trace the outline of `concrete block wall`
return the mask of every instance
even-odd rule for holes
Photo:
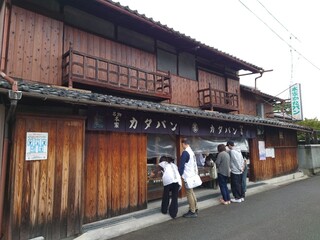
[[[320,172],[320,144],[309,144],[305,145],[299,145],[298,148],[298,156],[299,168],[304,171],[308,173],[314,174]]]

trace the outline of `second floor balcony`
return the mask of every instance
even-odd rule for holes
[[[105,59],[94,56],[74,50],[71,48],[63,56],[63,84],[73,88],[75,84],[80,84],[84,86],[95,87],[108,90],[112,92],[116,92],[122,94],[129,94],[136,97],[153,99],[157,101],[170,100],[172,91],[171,88],[171,80],[170,73],[164,74],[150,72],[130,66],[129,66]]]
[[[226,112],[239,111],[239,95],[236,93],[232,93],[216,89],[213,89],[209,84],[208,88],[198,90],[199,102],[199,106],[201,109],[208,110],[213,110],[217,111]]]

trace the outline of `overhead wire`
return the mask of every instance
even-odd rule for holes
[[[276,18],[259,0],[255,0],[269,13],[270,16],[271,14],[272,18],[274,18],[286,31],[298,41],[301,43],[301,41],[293,34]]]
[[[289,48],[296,52],[299,55],[304,59],[310,64],[314,67],[320,71],[320,68],[317,66],[306,57],[300,52],[297,50],[289,43],[284,39],[274,30],[264,21],[248,7],[240,0],[238,0],[241,4],[257,18],[271,31],[281,40],[289,46]]]

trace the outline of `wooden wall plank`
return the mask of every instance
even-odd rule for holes
[[[15,7],[12,7],[12,9],[10,21],[9,38],[10,46],[8,47],[7,54],[7,61],[6,65],[7,69],[6,70],[8,75],[13,76],[14,71],[15,59],[14,51],[16,48],[15,39],[17,27],[16,28],[17,22],[17,14],[18,14]]]
[[[36,33],[42,35],[41,47],[40,64],[40,70],[41,68],[40,75],[40,81],[44,83],[49,83],[50,65],[51,65],[50,60],[51,43],[50,45],[51,38],[51,34],[52,30],[51,25],[51,19],[47,18],[43,18],[42,21],[42,28],[41,33]]]
[[[65,146],[69,144],[70,139],[69,134],[69,129],[66,129],[66,125],[64,122],[63,125],[64,130],[62,134],[61,140],[64,144],[62,150],[62,167],[61,171],[62,171],[61,175],[62,181],[61,180],[62,185],[61,186],[61,199],[60,220],[60,235],[62,236],[66,236],[67,234],[68,220],[68,194],[69,166],[69,153],[69,149],[65,147]]]
[[[85,206],[85,213],[84,219],[85,223],[91,222],[141,209],[146,208],[147,197],[146,190],[146,173],[147,169],[146,162],[146,136],[137,134],[101,132],[86,132],[86,140],[85,177]],[[95,174],[88,174],[92,160],[93,152],[97,152],[96,164],[97,170],[90,170]],[[90,198],[97,200],[97,205],[93,206],[91,211],[87,210],[90,206]],[[94,180],[96,185],[92,184],[92,189],[87,187]],[[96,217],[92,212],[97,213]]]
[[[207,72],[202,70],[198,70],[198,75],[199,89],[204,89],[209,87],[209,83],[210,84],[212,88],[224,91],[226,91],[226,81],[224,77],[215,75],[215,74]]]
[[[147,158],[146,154],[147,144],[147,140],[146,135],[141,134],[136,136],[140,139],[138,139],[137,153],[138,157],[138,204],[140,208],[145,208],[147,205]]]
[[[10,221],[12,232],[8,234],[11,235],[13,239],[19,239],[21,233],[24,235],[29,233],[28,230],[21,224],[25,224],[29,220],[28,215],[30,209],[29,204],[27,206],[22,202],[23,194],[26,194],[26,202],[30,203],[31,187],[29,184],[30,180],[24,186],[29,188],[25,189],[23,187],[25,179],[28,180],[25,175],[29,171],[25,167],[25,163],[24,159],[25,153],[22,148],[17,148],[13,153],[11,161],[9,161],[13,163],[11,167],[12,167],[11,195],[10,199],[12,199],[11,203],[11,223]],[[17,123],[15,129],[14,137],[16,145],[24,146],[25,142],[25,137],[24,133],[26,132],[26,125],[25,121],[21,119],[16,120]],[[28,210],[24,211],[26,206]],[[15,174],[19,172],[21,174]],[[22,232],[19,231],[22,230]]]
[[[38,71],[33,70],[32,73],[31,79],[35,81],[41,81],[41,77],[40,79],[41,73],[40,68],[41,58],[42,38],[43,38],[42,29],[42,22],[43,18],[42,16],[37,14],[36,16],[35,14],[35,29],[34,42],[34,46],[32,56],[33,56],[32,60],[32,69],[38,69]]]
[[[265,132],[264,139],[260,139],[264,141],[267,148],[274,148],[275,152],[275,158],[267,157],[267,160],[260,160],[259,157],[258,144],[259,138],[251,141],[255,143],[251,149],[251,167],[253,168],[254,176],[253,180],[257,181],[271,178],[291,173],[296,171],[298,167],[297,144],[296,135],[295,131],[275,128],[265,127]]]
[[[130,149],[128,155],[129,153],[130,158],[129,163],[130,161],[129,174],[129,189],[130,201],[129,203],[130,209],[136,209],[138,204],[138,177],[139,177],[137,173],[138,173],[138,158],[137,154],[133,154],[135,153]],[[129,135],[128,141],[129,141],[131,146],[137,146],[138,144],[137,140],[138,140],[133,134]]]
[[[24,60],[22,76],[23,76],[27,79],[32,79],[32,74],[33,68],[32,70],[33,54],[32,56],[34,46],[33,44],[35,33],[35,14],[31,12],[28,11],[26,14],[26,26],[24,41],[24,46],[28,46],[24,48]]]
[[[129,206],[129,200],[130,196],[129,191],[129,180],[130,176],[129,174],[129,170],[131,167],[131,155],[129,154],[129,150],[130,150],[129,146],[132,146],[130,142],[129,143],[129,138],[130,134],[126,133],[128,134],[124,134],[123,139],[121,142],[120,148],[120,152],[121,154],[119,160],[121,161],[119,161],[121,165],[121,172],[120,181],[121,185],[120,189],[121,191],[120,195],[121,199],[120,202],[120,206],[121,212],[126,213],[128,212]]]
[[[197,81],[193,81],[183,78],[178,77],[173,75],[171,79],[172,87],[173,93],[172,91],[172,96],[171,103],[174,104],[197,107],[199,106],[198,95],[198,91],[197,93],[198,87],[198,83]]]
[[[119,133],[109,133],[112,135],[113,141],[110,143],[112,147],[111,151],[112,153],[112,159],[111,157],[112,165],[112,189],[111,210],[115,216],[120,214],[120,196],[121,192],[120,190],[121,184],[120,180],[121,174],[121,169],[120,160],[121,158],[119,145],[121,144],[121,137],[120,139],[121,134]]]
[[[67,230],[66,236],[70,236],[74,235],[74,233],[76,221],[75,217],[76,217],[75,203],[76,203],[75,195],[76,195],[75,191],[76,179],[76,174],[77,166],[76,168],[77,162],[76,155],[78,143],[77,142],[76,135],[77,135],[72,122],[70,122],[66,124],[66,128],[68,129],[68,134],[69,138],[67,143],[65,144],[68,144],[68,158],[69,162],[68,167],[68,177],[67,181],[68,185],[67,194],[67,205],[66,209],[67,213],[67,227],[66,232]]]
[[[26,19],[26,12],[22,10],[21,10],[19,11],[18,12],[16,24],[17,23],[16,29],[17,33],[17,34],[15,37],[15,45],[16,47],[14,52],[16,61],[14,65],[15,73],[16,71],[17,76],[22,76],[23,64],[24,59],[23,52],[24,47],[23,44],[25,36],[25,32],[26,22],[25,17]]]
[[[59,171],[56,171],[56,145],[50,144],[48,146],[48,163],[47,184],[47,224],[51,227],[47,227],[47,231],[46,236],[50,239],[56,239],[52,236],[54,236],[54,230],[52,226],[54,226],[54,213],[55,203],[54,201],[55,191],[57,188],[57,186],[55,186],[55,181],[56,173]],[[51,120],[47,122],[49,135],[48,143],[52,143],[56,142],[57,136],[57,125],[55,121]]]
[[[108,206],[107,202],[108,198],[107,199],[108,175],[108,170],[107,168],[108,164],[108,160],[106,160],[107,154],[107,153],[104,146],[107,146],[108,143],[106,138],[102,134],[98,134],[98,139],[96,147],[98,148],[98,166],[97,173],[98,179],[97,183],[99,183],[97,187],[98,187],[98,195],[97,218],[100,219],[107,215]]]
[[[51,43],[50,52],[50,56],[49,75],[48,80],[51,84],[60,85],[62,84],[62,67],[61,69],[62,63],[62,53],[65,53],[62,51],[63,43],[62,39],[63,31],[63,23],[58,21],[52,20],[51,21],[51,28],[50,45]]]
[[[107,198],[106,196],[107,202],[107,217],[111,217],[113,216],[112,209],[112,192],[113,184],[112,186],[113,170],[113,163],[111,159],[112,159],[112,149],[113,147],[111,143],[112,143],[113,138],[111,134],[106,133],[105,135],[106,141],[107,144],[105,145],[106,153],[106,157],[104,160],[106,161],[107,167]]]
[[[44,16],[12,5],[12,12],[10,22],[10,32],[8,49],[7,72],[10,76],[34,81],[52,84],[57,84],[61,83],[61,67],[62,45],[63,41],[62,36],[63,26],[62,22]]]
[[[86,177],[85,186],[85,200],[84,205],[85,203],[84,211],[85,217],[84,221],[89,222],[96,218],[96,208],[97,202],[96,204],[97,188],[97,180],[96,176],[97,168],[97,154],[96,147],[98,142],[93,132],[87,132],[86,137],[86,153],[85,162],[86,160],[85,167],[85,179]]]

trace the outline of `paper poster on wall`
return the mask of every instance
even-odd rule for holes
[[[275,157],[275,153],[274,148],[266,148],[266,157],[276,158]]]
[[[47,159],[48,145],[48,133],[42,132],[27,132],[26,139],[26,160],[30,161],[31,160],[45,160]]]
[[[259,159],[262,160],[266,160],[266,154],[265,143],[264,141],[260,141],[258,142],[259,152]]]

